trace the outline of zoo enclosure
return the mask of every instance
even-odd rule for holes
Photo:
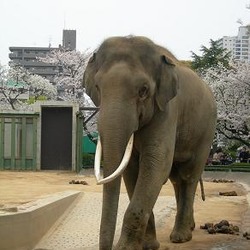
[[[0,170],[41,170],[45,169],[58,170],[68,170],[79,171],[82,166],[82,116],[77,105],[67,102],[50,102],[46,101],[38,103],[34,110],[36,112],[17,112],[19,111],[0,112]],[[58,140],[56,146],[50,150],[50,159],[55,160],[56,161],[50,161],[48,168],[42,163],[48,160],[48,154],[42,149],[48,147],[55,142],[54,134],[52,130],[60,133],[56,140]],[[63,147],[67,144],[69,162],[65,164],[64,158],[60,159],[60,157],[66,155]],[[43,126],[45,119],[55,121],[60,120],[60,123],[50,122],[48,127]],[[44,112],[49,110],[52,115],[49,119],[43,116]],[[63,115],[65,110],[69,110],[69,115],[66,119]],[[44,134],[48,139],[47,141],[43,142]],[[67,124],[68,127],[65,133],[65,124]],[[70,139],[65,143],[65,137]]]

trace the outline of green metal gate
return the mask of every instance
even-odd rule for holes
[[[0,116],[0,170],[36,170],[37,166],[37,120],[40,114],[36,113],[29,114],[5,113],[1,113]]]

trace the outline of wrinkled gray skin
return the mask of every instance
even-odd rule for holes
[[[104,177],[110,175],[118,166],[124,153],[126,145],[132,133],[135,135],[135,139],[131,159],[123,175],[130,201],[124,217],[120,239],[114,249],[121,250],[159,249],[159,245],[156,236],[153,208],[163,184],[170,179],[174,187],[177,204],[177,213],[174,227],[170,236],[171,242],[185,242],[191,240],[194,227],[193,206],[195,192],[206,161],[214,134],[216,115],[216,107],[212,93],[205,83],[193,72],[184,66],[168,51],[144,37],[113,37],[104,41],[88,63],[84,76],[84,85],[88,94],[100,109],[98,124],[98,128],[103,148],[104,170]],[[115,229],[120,188],[121,176],[110,183],[103,185],[103,203],[99,246],[100,250],[112,250]]]

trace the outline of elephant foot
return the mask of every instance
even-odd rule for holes
[[[171,234],[170,237],[171,242],[176,243],[183,243],[191,240],[192,238],[192,231],[191,229],[187,230],[176,230],[174,229]]]
[[[155,250],[159,249],[160,245],[158,241],[155,239],[151,239],[153,240],[144,240],[143,246],[143,250]]]
[[[137,245],[130,244],[130,245],[123,246],[119,245],[118,245],[113,249],[116,250],[140,250],[143,248],[141,246]]]
[[[154,240],[148,241],[144,241],[143,243],[143,247],[141,244],[131,243],[131,242],[128,244],[122,245],[118,243],[114,249],[115,250],[155,250],[159,249],[160,245],[158,241],[156,239]]]

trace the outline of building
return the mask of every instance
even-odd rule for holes
[[[220,41],[220,45],[221,47],[226,49],[231,52],[232,56],[233,59],[239,61],[248,61],[250,62],[250,35],[249,31],[250,27],[248,26],[240,26],[238,31],[238,35],[236,36],[225,36],[218,41]]]
[[[71,50],[75,50],[76,48],[76,30],[63,30],[63,37],[62,46],[67,49]]]
[[[9,47],[10,52],[9,57],[11,61],[9,62],[15,64],[20,65],[31,72],[32,73],[39,75],[48,79],[48,80],[52,80],[54,76],[58,73],[60,69],[57,67],[53,65],[44,63],[37,60],[37,57],[44,57],[50,52],[55,49],[59,49],[61,46],[60,44],[59,47],[49,47],[51,46],[45,47],[15,47],[13,46]],[[62,46],[67,49],[71,50],[75,50],[76,48],[76,30],[63,30],[63,33]]]
[[[5,110],[0,107],[0,164],[0,170],[70,170],[79,172],[82,166],[82,128],[83,118],[79,112],[79,105],[73,102],[57,101],[37,101],[33,106],[33,111]]]
[[[44,57],[55,48],[49,47],[8,47],[11,52],[9,55],[10,60],[11,59],[10,63],[13,63],[21,66],[28,70],[30,72],[39,75],[48,79],[51,80],[57,73],[56,67],[39,61],[38,62],[37,57]]]

